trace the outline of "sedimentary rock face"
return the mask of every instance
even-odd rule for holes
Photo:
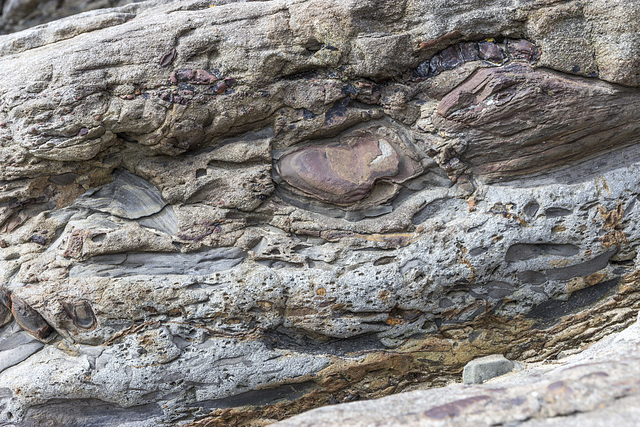
[[[455,376],[467,359],[494,352],[525,360],[543,359],[631,321],[640,302],[636,270],[640,176],[638,66],[632,51],[640,44],[638,10],[597,1],[581,4],[459,3],[446,2],[278,0],[267,2],[159,2],[89,14],[0,38],[0,245],[0,422],[69,422],[70,408],[80,407],[115,424],[143,421],[151,425],[175,424],[212,413],[209,421],[224,425],[283,417],[310,406],[399,391],[414,382],[441,383]]]
[[[640,106],[636,91],[596,81],[569,78],[550,71],[536,70],[527,65],[517,63],[502,67],[479,70],[467,81],[446,95],[438,105],[436,121],[444,131],[464,134],[468,149],[463,156],[482,176],[491,180],[510,179],[516,176],[530,175],[551,169],[558,169],[609,150],[635,144],[640,141]]]

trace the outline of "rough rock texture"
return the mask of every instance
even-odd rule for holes
[[[0,0],[0,34],[5,34],[21,30],[82,12],[124,5],[131,3],[138,3],[142,0],[47,0],[43,1],[25,0]]]
[[[640,323],[637,322],[623,332],[607,337],[584,351],[555,361],[533,364],[522,371],[493,379],[484,385],[464,386],[458,384],[440,388],[410,392],[364,402],[349,403],[317,409],[276,424],[279,427],[305,427],[334,425],[349,426],[459,426],[500,425],[536,427],[547,426],[636,426],[640,415],[640,367],[638,355],[640,348]]]
[[[492,378],[506,374],[520,367],[517,363],[505,358],[503,355],[497,354],[499,355],[490,355],[475,359],[465,365],[462,375],[462,380],[464,384],[480,384]]]
[[[0,422],[39,426],[44,418],[66,426],[94,419],[99,425],[193,423],[200,426],[270,422],[319,405],[390,394],[418,383],[442,385],[458,377],[466,361],[498,352],[513,360],[544,360],[630,324],[640,306],[638,199],[640,192],[640,4],[636,1],[372,1],[291,0],[242,3],[189,1],[143,3],[84,14],[0,37],[0,253]]]

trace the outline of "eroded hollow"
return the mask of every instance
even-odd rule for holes
[[[552,256],[569,257],[577,255],[580,249],[576,246],[571,244],[557,244],[549,243],[537,244],[517,243],[508,248],[504,261],[511,262],[526,260],[547,255]]]

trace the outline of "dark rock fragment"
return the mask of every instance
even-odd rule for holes
[[[464,155],[466,163],[476,168],[478,173],[491,179],[502,179],[516,175],[520,176],[564,166],[579,159],[583,159],[609,149],[631,145],[638,142],[639,117],[638,100],[628,91],[602,83],[587,84],[567,76],[560,76],[520,63],[513,63],[505,66],[482,69],[442,99],[437,110],[438,120],[442,125],[441,130],[467,133],[470,142]],[[572,118],[577,109],[581,112],[579,120]],[[518,45],[534,48],[530,43]],[[610,110],[617,114],[604,114]]]
[[[55,184],[65,186],[69,185],[74,183],[76,179],[80,177],[80,175],[75,173],[63,173],[65,174],[56,175],[52,175],[49,177],[49,181],[53,182]]]
[[[347,108],[350,102],[350,98],[344,98],[344,99],[336,101],[332,107],[325,113],[325,126],[335,126],[341,124],[346,120],[347,116]]]
[[[460,52],[459,46],[455,45],[444,50],[438,55],[440,59],[440,67],[444,70],[449,70],[461,65],[464,61]]]
[[[46,342],[51,340],[55,332],[53,328],[48,324],[40,314],[20,298],[12,294],[11,297],[11,311],[17,323],[27,332],[38,339]]]
[[[114,174],[114,181],[96,190],[90,191],[76,201],[76,205],[128,219],[138,219],[150,216],[159,212],[167,205],[160,192],[156,187],[144,179],[125,170],[117,170]]]
[[[210,84],[214,83],[219,79],[214,75],[206,70],[200,69],[182,69],[173,72],[170,77],[171,82],[174,84],[182,83],[203,84]]]
[[[0,327],[5,325],[9,323],[12,319],[12,315],[10,309],[6,307],[2,304],[0,304]]]
[[[479,57],[484,60],[495,63],[502,63],[503,59],[503,54],[501,49],[495,42],[484,42],[478,43]]]
[[[177,52],[175,48],[172,48],[169,52],[165,53],[161,58],[159,62],[160,67],[164,68],[168,66],[174,61],[177,56]]]
[[[466,43],[462,43],[458,45],[460,53],[460,56],[463,62],[477,61],[479,58],[478,44],[471,42]]]
[[[1,304],[10,310],[12,306],[11,299],[11,291],[7,288],[3,286],[0,286],[0,304]]]
[[[177,94],[177,92],[163,92],[158,95],[160,99],[169,102],[173,104],[179,104],[184,105],[188,104],[189,100],[189,99],[186,98]]]
[[[417,67],[416,71],[416,75],[419,77],[427,77],[429,76],[430,68],[430,60],[428,60],[423,62]]]
[[[46,245],[46,240],[43,236],[37,235],[33,235],[30,240],[35,243],[43,246]]]
[[[70,303],[66,302],[62,303],[63,308],[69,317],[72,319],[75,326],[84,329],[93,329],[96,325],[96,320],[95,315],[89,303],[85,301],[77,303]]]
[[[225,81],[220,81],[222,82],[218,82],[213,88],[213,92],[216,94],[223,94],[228,88],[228,87]]]
[[[519,40],[508,40],[507,45],[508,50],[510,55],[515,59],[522,59],[531,62],[535,62],[539,57],[539,51],[536,46],[532,43],[526,40],[521,39]]]

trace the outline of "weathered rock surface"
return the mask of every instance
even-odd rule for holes
[[[491,355],[475,359],[465,365],[462,374],[462,380],[464,384],[480,384],[492,378],[506,374],[513,371],[515,369],[520,368],[518,364],[506,358],[502,355],[498,354],[499,355]]]
[[[277,420],[319,405],[395,393],[416,384],[443,385],[457,377],[468,360],[495,352],[520,361],[545,360],[631,323],[640,305],[637,246],[640,241],[639,207],[640,5],[637,1],[550,2],[538,1],[362,1],[278,0],[262,2],[148,2],[83,14],[0,37],[0,253],[0,423],[39,426],[44,418],[66,426],[95,418],[100,425],[247,424]]]
[[[577,354],[557,360],[533,364],[524,370],[491,380],[484,385],[464,386],[458,384],[440,388],[409,392],[370,401],[349,403],[314,410],[274,425],[280,427],[304,427],[333,425],[352,426],[463,426],[494,425],[527,426],[634,426],[638,423],[640,396],[640,366],[638,356],[640,345],[640,323],[637,322],[623,332],[608,337]]]
[[[0,34],[5,34],[21,30],[72,15],[91,10],[95,10],[124,5],[131,3],[139,3],[140,0],[49,0],[42,1],[25,0],[0,0]]]

